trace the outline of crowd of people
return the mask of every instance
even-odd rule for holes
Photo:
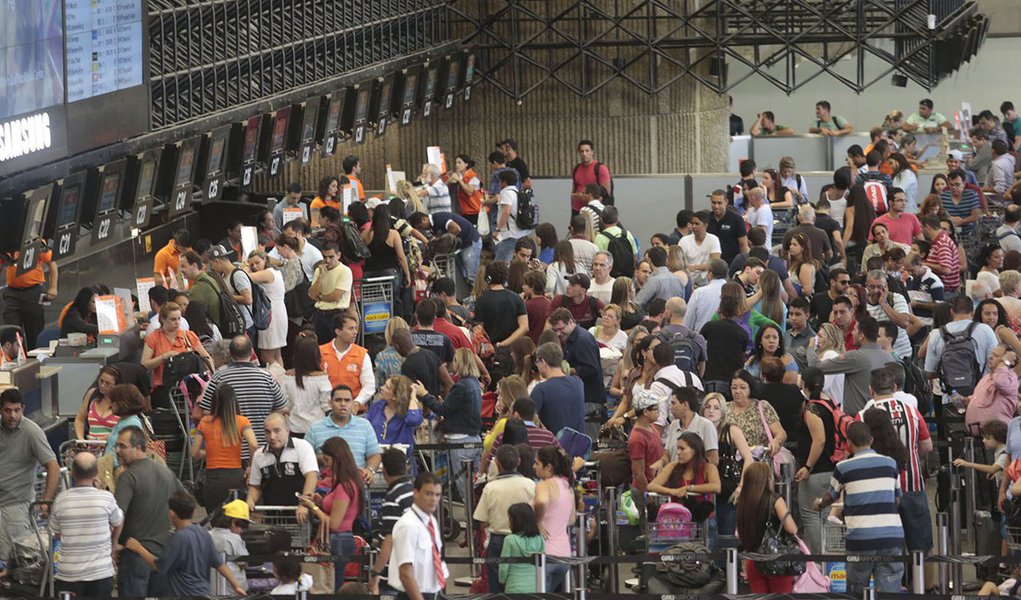
[[[960,464],[996,476],[999,509],[1021,490],[1013,460],[1021,458],[1021,418],[1017,417],[1021,345],[1021,209],[975,184],[970,165],[953,154],[921,205],[882,168],[908,159],[881,135],[867,152],[855,147],[830,184],[813,196],[789,159],[760,173],[752,160],[743,162],[738,185],[712,193],[708,210],[678,212],[674,229],[653,235],[646,248],[627,226],[627,198],[614,198],[612,174],[588,139],[578,143],[568,230],[533,219],[530,173],[514,139],[502,140],[490,155],[486,185],[469,156],[458,155],[450,174],[425,164],[418,182],[399,182],[388,201],[365,193],[358,157],[344,159],[344,175],[325,177],[307,207],[293,185],[281,206],[258,216],[259,247],[244,255],[237,222],[217,244],[181,230],[156,254],[140,357],[103,368],[75,418],[75,437],[106,443],[98,458],[84,452],[73,458],[73,487],[58,493],[59,465],[40,428],[22,415],[24,404],[16,389],[0,394],[5,471],[0,475],[0,559],[10,558],[14,540],[25,533],[38,465],[45,467],[51,531],[63,539],[56,584],[81,594],[107,593],[116,578],[120,596],[205,595],[215,568],[238,594],[247,589],[242,570],[223,563],[221,553],[245,555],[239,536],[258,505],[294,506],[297,520],[322,523],[333,556],[355,556],[370,484],[383,478],[387,496],[369,542],[380,550],[366,590],[430,600],[448,581],[435,507],[444,492],[465,499],[475,492],[461,480],[445,489],[415,448],[425,440],[452,443],[451,467],[470,461],[477,482],[485,482],[473,516],[484,531],[488,556],[572,555],[568,529],[584,509],[574,485],[584,452],[577,440],[624,439],[629,491],[644,527],[656,518],[657,498],[688,505],[710,531],[710,550],[732,544],[755,553],[773,528],[800,534],[813,553],[822,553],[822,527],[832,519],[846,527],[847,548],[866,558],[848,564],[848,592],[857,593],[873,578],[880,591],[900,591],[903,566],[866,557],[933,549],[930,506],[926,491],[932,439],[926,418],[960,412],[966,429],[990,448],[990,464]],[[205,464],[201,493],[190,495],[164,463],[166,454],[148,416],[170,403],[186,355],[211,373],[194,407],[191,456]],[[391,277],[394,305],[382,340],[366,345],[358,302],[365,279]],[[62,333],[96,334],[95,299],[108,292],[99,286],[82,289],[61,314]],[[531,565],[488,565],[480,585],[489,592],[535,592]],[[769,575],[749,560],[743,570],[753,592],[790,592],[794,577]],[[468,293],[459,295],[456,277],[430,275],[432,257],[453,249]],[[282,559],[273,566],[285,591],[309,585],[295,563]],[[976,246],[975,222],[982,216],[1003,216],[995,244]],[[836,135],[852,127],[820,102],[815,128]],[[794,212],[797,224],[774,238],[774,209]],[[566,565],[548,565],[546,590],[563,589]],[[3,333],[3,360],[19,360],[21,340]],[[212,534],[195,521],[199,505],[213,518]],[[775,488],[789,470],[792,506]],[[343,587],[348,564],[337,562],[333,587]],[[784,130],[761,116],[753,131]],[[910,118],[904,124],[927,129],[929,121]],[[343,213],[343,188],[356,198]]]

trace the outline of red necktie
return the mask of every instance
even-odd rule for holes
[[[445,578],[443,573],[442,560],[436,541],[436,532],[433,524],[433,520],[430,515],[427,525],[433,549],[433,563],[437,579],[440,585],[441,590],[445,589]]]

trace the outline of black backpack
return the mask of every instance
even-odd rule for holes
[[[357,262],[371,257],[371,252],[359,233],[358,228],[349,220],[344,220],[340,228],[344,241],[344,258],[351,262]]]
[[[962,396],[968,396],[972,394],[979,380],[980,374],[980,369],[976,354],[975,346],[972,340],[972,335],[977,323],[971,322],[965,330],[959,334],[951,334],[945,326],[939,329],[944,346],[939,362],[940,374],[947,388],[954,390]]]
[[[933,407],[932,400],[932,389],[929,379],[918,365],[909,359],[905,358],[899,361],[905,372],[905,381],[903,389],[904,392],[913,396],[917,399],[919,412],[923,415],[927,415],[931,413]]]
[[[219,287],[218,294],[219,294],[221,309],[221,317],[218,326],[224,339],[229,339],[246,333],[245,320],[241,307],[230,293],[226,291],[226,286],[221,276],[217,273],[214,275],[218,281]]]
[[[533,193],[531,189],[517,189],[517,211],[515,217],[515,223],[518,229],[523,230],[530,230],[535,228],[538,224],[538,208],[535,202]]]
[[[611,276],[615,278],[622,276],[633,276],[635,269],[634,250],[628,238],[627,232],[622,225],[617,224],[620,230],[620,234],[616,237],[604,231],[599,233],[609,239],[607,250],[613,258],[613,265],[611,269]]]
[[[696,346],[691,336],[681,332],[677,332],[672,335],[667,332],[661,331],[658,335],[660,341],[669,345],[674,353],[674,361],[676,366],[683,371],[690,372],[697,372],[697,362],[696,358],[698,354]]]
[[[271,320],[271,302],[265,292],[260,285],[256,285],[250,278],[246,272],[240,269],[236,269],[230,276],[230,282],[235,294],[240,294],[234,282],[234,275],[239,272],[243,274],[248,280],[252,295],[252,303],[249,309],[253,322],[254,327],[258,330],[264,330],[269,327]]]

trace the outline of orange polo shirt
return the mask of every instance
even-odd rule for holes
[[[14,262],[6,268],[6,285],[11,288],[27,288],[46,283],[45,273],[42,268],[42,264],[48,264],[52,262],[52,251],[47,251],[40,254],[40,258],[36,266],[32,269],[18,276],[17,274],[20,251],[14,253]]]
[[[324,200],[317,196],[313,200],[310,205],[310,209],[314,210],[318,210],[326,206],[328,206],[340,211],[342,208],[340,200],[334,198],[330,200]]]
[[[168,269],[176,274],[179,269],[180,253],[177,249],[172,239],[166,246],[159,250],[155,256],[153,272],[165,276]]]
[[[364,202],[366,197],[365,192],[364,186],[360,180],[354,176],[348,175],[348,179],[351,184],[357,189],[358,193],[358,198]]]

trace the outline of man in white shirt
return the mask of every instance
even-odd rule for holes
[[[591,273],[594,256],[600,249],[587,237],[586,226],[587,222],[585,216],[580,214],[572,217],[570,224],[568,240],[571,244],[574,252],[574,256],[575,264],[583,269],[586,273]]]
[[[683,388],[693,388],[703,391],[703,385],[698,375],[693,372],[682,370],[676,366],[674,349],[657,337],[652,342],[646,353],[645,361],[652,361],[657,365],[658,369],[649,388],[651,395],[659,401],[660,407],[660,414],[655,422],[662,431],[665,427],[670,416],[669,405],[670,399],[675,390]]]
[[[712,422],[697,413],[699,403],[701,395],[698,390],[688,387],[682,387],[672,391],[669,401],[671,421],[664,431],[663,438],[666,451],[672,461],[677,459],[677,442],[682,434],[686,432],[692,432],[699,436],[704,444],[706,452],[706,459],[713,464],[718,464],[719,454],[718,432]]]
[[[613,256],[606,251],[599,251],[594,255],[592,265],[592,278],[588,293],[590,296],[594,297],[605,305],[610,303],[613,285],[615,281],[610,275],[613,264]]]
[[[708,268],[710,260],[721,258],[721,246],[718,236],[708,233],[707,228],[710,217],[709,211],[704,210],[696,213],[689,223],[692,233],[682,237],[678,244],[685,256],[688,267],[688,271],[692,277],[694,285],[699,286],[705,285],[708,281]]]
[[[531,230],[520,229],[517,224],[518,196],[517,180],[518,176],[514,171],[508,170],[500,173],[498,177],[500,188],[498,207],[497,227],[493,237],[497,244],[495,255],[496,260],[510,261],[514,253],[514,248],[517,240],[531,234]]]
[[[767,200],[765,190],[761,187],[756,187],[748,191],[748,201],[749,207],[746,213],[746,219],[752,227],[760,227],[765,231],[767,247],[772,245],[772,235],[774,222],[772,209],[771,209]]]
[[[393,529],[393,547],[389,562],[388,584],[398,591],[397,600],[434,600],[438,593],[445,591],[449,571],[442,559],[442,531],[435,514],[442,496],[442,487],[439,479],[432,472],[421,472],[415,479],[413,497],[415,502],[398,520]]]
[[[312,233],[307,219],[297,219],[289,222],[282,228],[282,233],[296,238],[299,246],[299,258],[306,276],[310,282],[314,275],[316,265],[323,260],[323,255],[319,249],[307,241],[306,237]],[[275,247],[269,252],[268,256],[276,261],[281,261],[281,256]]]
[[[424,186],[418,190],[418,194],[422,197],[427,211],[431,214],[439,212],[451,212],[452,203],[448,186],[441,178],[440,166],[432,164],[425,164],[422,169],[420,180]]]
[[[1018,227],[1021,222],[1021,208],[1016,205],[1010,205],[1004,210],[1003,223],[996,231],[996,236],[1001,249],[1006,253],[1013,250],[1021,252],[1021,234],[1017,232]]]

